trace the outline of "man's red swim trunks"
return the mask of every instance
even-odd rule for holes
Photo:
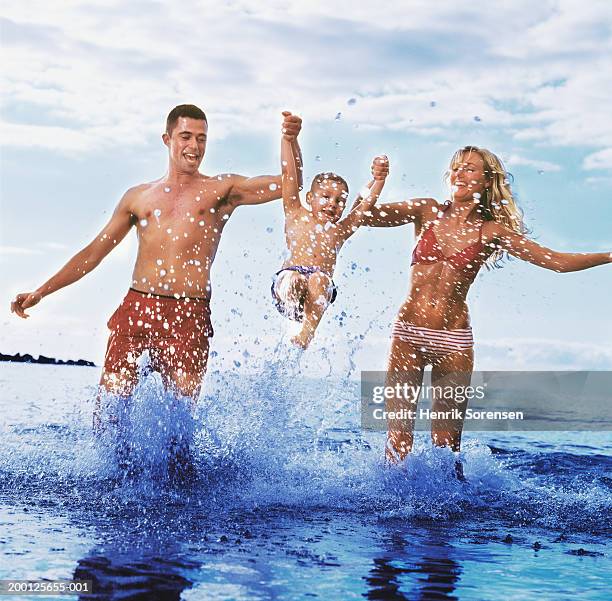
[[[131,288],[108,322],[108,326],[111,331],[108,342],[103,371],[107,374],[122,374],[130,379],[134,377],[136,372],[136,360],[145,350],[149,351],[152,369],[163,374],[180,373],[198,375],[205,370],[208,353],[208,338],[212,337],[213,331],[210,316],[209,300],[202,298],[178,298],[149,294]]]

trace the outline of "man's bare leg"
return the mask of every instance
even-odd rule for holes
[[[190,369],[179,367],[176,355],[170,356],[164,351],[160,357],[161,362],[160,368],[166,389],[183,398],[189,402],[189,408],[192,415],[194,415],[206,371],[209,352],[209,338],[205,338],[203,344],[198,350],[199,358],[198,362],[189,362]],[[168,468],[170,477],[182,481],[192,479],[195,470],[189,445],[191,441],[173,437],[169,442],[169,459]]]
[[[135,363],[133,369],[122,368],[119,372],[110,372],[104,369],[100,380],[93,413],[93,430],[96,435],[100,435],[104,430],[104,425],[102,422],[102,402],[111,396],[126,399],[131,396],[135,387],[137,380],[136,366]],[[116,426],[117,423],[117,416],[110,415],[109,422]]]

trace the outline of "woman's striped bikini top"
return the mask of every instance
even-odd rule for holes
[[[433,230],[433,223],[431,223],[422,234],[413,251],[411,265],[420,264],[433,264],[441,261],[449,263],[452,267],[458,270],[462,270],[469,267],[479,267],[481,263],[485,260],[484,249],[484,245],[482,242],[482,224],[480,230],[480,235],[478,241],[448,257],[445,256],[440,246]],[[445,211],[451,206],[449,202],[440,210]]]

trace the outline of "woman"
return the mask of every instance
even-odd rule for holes
[[[411,289],[395,321],[388,367],[387,385],[404,384],[418,387],[422,382],[424,366],[432,365],[432,386],[456,387],[469,385],[473,364],[473,341],[466,298],[471,285],[483,264],[494,265],[507,253],[536,265],[559,272],[576,271],[612,262],[612,253],[561,253],[546,248],[525,237],[522,217],[514,201],[507,172],[499,158],[484,148],[467,146],[454,153],[447,176],[451,186],[451,201],[441,205],[431,197],[375,206],[363,225],[378,227],[392,227],[414,222],[419,239],[412,255]],[[411,450],[413,443],[413,420],[395,419],[388,422],[387,458],[393,462],[402,461]],[[463,419],[432,420],[432,441],[439,446],[450,446],[455,452],[460,450]],[[449,412],[454,408],[463,416],[468,401],[459,402],[454,399],[433,398],[432,411]],[[404,399],[394,398],[387,401],[387,411],[415,409]]]

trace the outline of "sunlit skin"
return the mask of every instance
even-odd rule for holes
[[[611,262],[611,253],[562,253],[544,247],[494,221],[485,221],[478,212],[479,200],[492,183],[485,171],[484,161],[478,152],[466,152],[459,163],[451,166],[450,177],[452,206],[443,213],[439,211],[443,206],[432,198],[423,198],[372,207],[363,224],[375,227],[392,227],[414,222],[417,237],[434,221],[436,238],[446,258],[470,246],[482,238],[484,249],[482,259],[486,258],[499,247],[516,257],[542,267],[559,272],[577,271]],[[470,325],[467,298],[468,292],[478,272],[476,269],[457,270],[449,263],[441,261],[433,264],[415,264],[411,270],[409,295],[399,310],[398,319],[416,326],[439,330],[465,329]],[[420,349],[394,337],[388,361],[388,386],[397,382],[417,386],[421,383],[426,362]],[[432,385],[441,384],[459,386],[468,386],[473,366],[473,350],[453,352],[432,365]],[[393,462],[404,459],[411,450],[413,443],[413,423],[407,421],[389,420],[387,458]],[[455,452],[460,450],[463,423],[432,420],[432,439],[435,445],[450,446]],[[434,399],[432,411],[465,410],[467,404],[448,400]],[[387,410],[413,409],[400,398],[392,398],[387,403]]]
[[[109,221],[91,243],[74,256],[63,268],[35,291],[18,294],[11,304],[11,310],[20,317],[27,318],[26,310],[37,304],[42,298],[78,280],[97,266],[125,237],[132,227],[136,227],[138,238],[138,252],[130,286],[140,291],[176,297],[195,297],[209,299],[211,290],[210,272],[224,227],[235,209],[242,205],[255,205],[281,198],[281,175],[249,178],[234,174],[207,176],[198,171],[205,154],[208,129],[207,121],[180,116],[171,132],[163,133],[162,140],[168,150],[168,172],[158,180],[131,188],[123,196]],[[204,372],[193,374],[166,373],[161,375],[180,393],[196,399],[199,392]],[[128,395],[135,384],[134,374],[102,374],[101,384],[111,392]],[[283,118],[283,130],[290,145],[294,143],[301,127],[301,119],[294,115]]]
[[[282,268],[296,265],[319,268],[320,272],[307,276],[295,272],[291,274],[291,293],[295,301],[304,305],[304,317],[301,330],[291,341],[297,346],[305,349],[311,342],[330,299],[330,287],[339,251],[345,242],[361,225],[364,212],[373,206],[381,192],[389,169],[387,156],[375,157],[372,166],[373,179],[368,184],[369,194],[366,198],[358,197],[352,210],[346,217],[342,218],[349,192],[342,183],[331,178],[313,182],[305,198],[310,210],[301,205],[299,194],[299,173],[301,169],[301,157],[284,137],[281,146],[284,209],[285,213],[285,236],[289,255]]]

